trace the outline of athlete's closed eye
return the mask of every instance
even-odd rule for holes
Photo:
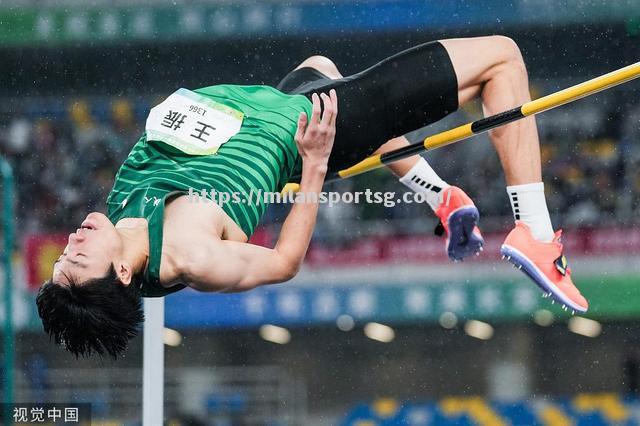
[[[76,260],[70,259],[72,258],[67,258],[67,261],[73,265],[78,266],[82,268],[87,268],[87,264],[81,263]],[[61,261],[67,256],[65,252],[54,262],[54,266],[61,262]],[[87,258],[87,256],[86,255],[82,253],[78,253],[77,255],[76,253],[76,257],[83,257]]]

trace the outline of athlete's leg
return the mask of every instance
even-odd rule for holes
[[[534,117],[529,117],[490,131],[489,135],[501,161],[517,226],[508,236],[501,250],[511,263],[522,269],[547,293],[565,305],[579,311],[586,311],[588,304],[572,282],[558,234],[554,234],[546,204],[541,174],[541,164],[538,134]],[[481,97],[485,114],[492,115],[518,106],[530,100],[527,72],[518,46],[509,37],[491,36],[468,39],[453,39],[440,41],[448,53],[457,76],[459,101],[460,106],[476,96]]]
[[[475,97],[481,97],[485,115],[493,115],[513,108],[530,101],[527,71],[518,46],[511,39],[500,36],[490,36],[477,38],[441,40],[441,43],[448,52],[458,80],[458,93],[460,106]],[[503,167],[515,218],[524,221],[530,227],[534,237],[541,241],[552,241],[554,234],[544,196],[541,175],[541,165],[539,143],[535,117],[532,116],[490,131],[489,135],[498,154]]]
[[[314,91],[336,88],[342,107],[338,119],[338,130],[329,168],[336,170],[347,167],[377,149],[372,135],[378,135],[389,141],[378,152],[405,145],[407,141],[399,136],[442,118],[472,98],[481,96],[486,113],[491,114],[512,108],[529,100],[527,74],[518,48],[512,40],[502,37],[484,37],[472,39],[445,40],[439,43],[425,43],[388,58],[362,72],[348,77],[331,80],[315,69],[287,76],[278,87],[285,91],[309,95]],[[514,215],[518,221],[515,230],[510,233],[501,250],[516,265],[522,267],[535,282],[559,300],[581,311],[587,310],[587,303],[572,283],[557,234],[551,242],[540,242],[551,227],[542,186],[537,132],[533,117],[493,130],[490,134],[504,168]],[[411,172],[412,165],[421,164],[414,159],[396,166],[397,174]],[[463,223],[464,238],[473,237]],[[462,208],[466,209],[463,199]]]
[[[513,108],[530,100],[527,72],[520,52],[517,46],[511,39],[500,36],[444,40],[440,41],[448,53],[457,79],[458,105],[462,106],[471,99],[481,96],[486,115],[491,115]],[[547,209],[541,182],[541,168],[538,136],[534,117],[530,117],[494,130],[489,134],[501,160],[515,217],[524,221],[530,226],[534,237],[542,241],[550,241],[555,237]],[[400,176],[404,176],[418,160],[414,158],[409,158],[389,167]],[[408,145],[406,138],[396,138],[383,145],[377,152],[382,153]]]
[[[440,40],[450,56],[458,81],[458,100],[460,106],[481,95],[485,114],[492,115],[520,105],[530,100],[527,72],[519,48],[511,39],[500,36],[491,36],[475,38]],[[514,185],[541,182],[541,168],[538,136],[534,117],[528,117],[515,123],[492,130],[489,134],[498,154],[504,169],[507,185]],[[417,160],[414,156],[389,166],[397,175],[405,175]],[[409,143],[403,136],[391,140],[379,148],[377,153],[382,153],[405,146]]]
[[[481,96],[485,114],[490,115],[507,110],[530,100],[527,72],[520,52],[517,46],[511,39],[500,36],[489,36],[476,38],[440,40],[440,42],[448,52],[458,80],[458,101],[460,107],[471,99]],[[541,182],[541,169],[539,143],[534,117],[528,117],[515,123],[492,130],[489,134],[495,146],[504,169],[507,185],[514,185]],[[402,176],[414,165],[418,158],[412,157],[389,166],[397,174]],[[405,146],[409,143],[403,136],[391,140],[379,148],[377,153],[382,153]]]
[[[461,106],[471,99],[481,96],[485,115],[492,115],[513,108],[531,100],[529,90],[527,71],[520,51],[515,42],[504,36],[491,36],[466,39],[452,39],[440,41],[449,54],[458,80],[459,102]],[[534,116],[490,131],[489,135],[497,151],[503,167],[507,184],[514,185],[541,182],[541,167],[538,135]]]

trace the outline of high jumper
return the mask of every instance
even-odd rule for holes
[[[307,194],[320,192],[327,175],[343,170],[372,154],[378,158],[409,146],[404,134],[439,120],[475,98],[480,98],[487,117],[530,102],[527,71],[517,44],[505,36],[450,39],[421,44],[390,57],[357,74],[343,77],[332,60],[321,56],[310,56],[285,77],[276,87],[219,85],[192,90],[180,89],[150,111],[145,131],[119,170],[107,201],[108,215],[92,212],[74,233],[70,234],[68,244],[55,264],[52,277],[40,289],[36,304],[46,332],[76,356],[95,353],[121,356],[143,319],[140,297],[160,297],[187,287],[206,292],[235,292],[289,280],[296,275],[304,259],[316,221],[318,203],[295,203],[283,224],[277,243],[271,249],[247,243],[266,207],[264,202],[195,203],[187,197],[190,189],[239,194],[279,192],[293,176],[300,175],[300,191]],[[490,130],[489,135],[500,159],[516,224],[502,245],[509,250],[509,261],[522,268],[545,293],[573,310],[585,312],[589,305],[572,282],[558,231],[554,232],[545,200],[538,135],[534,116]],[[443,226],[448,256],[455,261],[481,252],[483,243],[476,206],[463,190],[442,180],[424,158],[416,154],[387,164],[403,184],[424,196]]]

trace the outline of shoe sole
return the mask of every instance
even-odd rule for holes
[[[521,252],[515,248],[506,244],[503,244],[500,251],[503,256],[506,256],[507,260],[521,270],[543,290],[545,294],[549,294],[552,299],[576,311],[583,313],[588,310],[578,305],[569,298],[550,280],[544,275],[541,270]]]
[[[479,254],[483,247],[484,243],[484,239],[473,232],[479,220],[479,214],[478,209],[474,206],[466,206],[458,209],[449,215],[448,222],[449,235],[447,239],[446,248],[447,253],[450,259],[454,261],[461,261],[466,257],[475,254]]]

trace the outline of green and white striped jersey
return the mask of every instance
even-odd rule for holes
[[[197,192],[237,194],[279,192],[294,173],[299,172],[301,161],[294,140],[299,113],[304,110],[310,117],[312,104],[306,97],[299,95],[288,95],[268,86],[250,86],[218,85],[191,91],[181,89],[151,110],[145,133],[135,145],[118,172],[107,201],[109,218],[114,224],[122,218],[133,217],[147,218],[149,224],[150,254],[148,267],[145,272],[142,293],[146,297],[162,296],[183,288],[179,286],[168,289],[161,287],[159,281],[164,203],[167,198],[177,193]],[[251,202],[223,203],[222,208],[248,236],[252,234],[266,208],[262,199],[256,199]]]

